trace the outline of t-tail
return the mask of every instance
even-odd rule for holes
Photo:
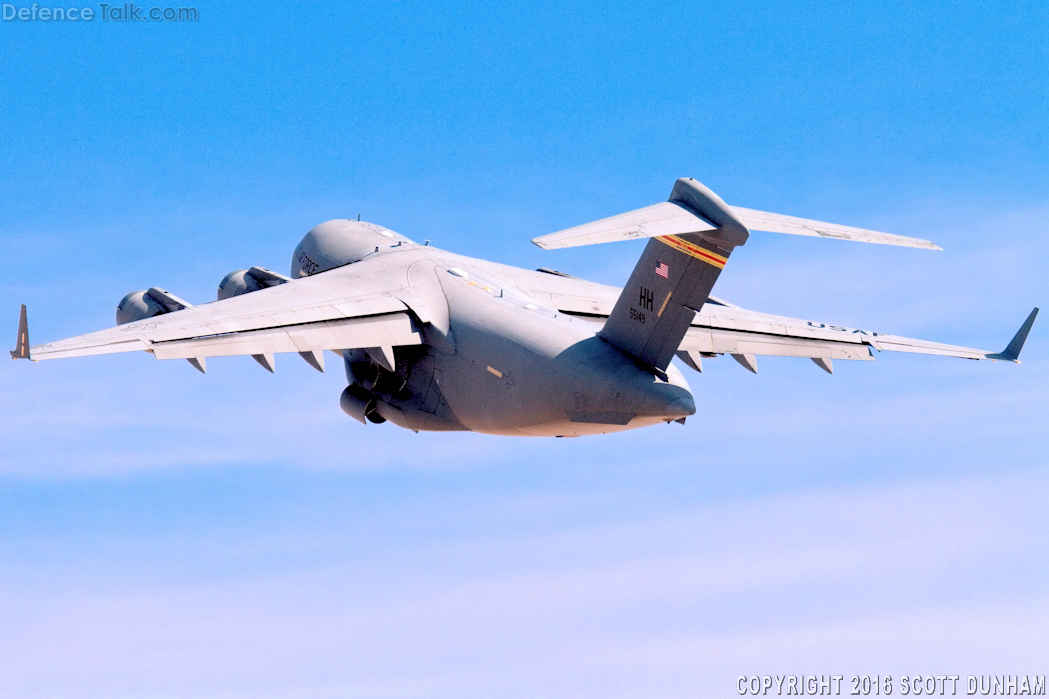
[[[669,202],[690,214],[700,230],[651,238],[599,336],[662,377],[696,314],[701,309],[733,250],[747,241],[749,232],[728,207],[714,192],[693,179],[679,179],[674,185]]]
[[[939,250],[935,243],[925,240],[728,205],[711,190],[690,177],[677,180],[668,201],[533,239],[533,243],[546,250],[642,238],[650,239],[640,259],[599,336],[659,376],[663,375],[695,316],[702,307],[734,249],[747,241],[751,230]],[[1001,357],[1011,356],[1008,349]]]

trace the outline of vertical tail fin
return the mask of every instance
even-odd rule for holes
[[[701,309],[734,248],[746,242],[749,232],[732,211],[716,194],[695,180],[682,178],[676,182],[669,201],[715,227],[714,229],[651,238],[599,336],[643,364],[661,373],[665,371],[684,336],[697,311]]]

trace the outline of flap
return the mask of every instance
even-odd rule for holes
[[[390,315],[329,321],[295,326],[259,330],[182,340],[153,343],[150,347],[157,359],[166,359],[268,354],[363,348],[386,346],[390,347],[421,344],[420,335],[405,312]]]
[[[692,351],[711,354],[728,354],[774,356],[858,360],[873,360],[869,347],[863,344],[855,344],[797,337],[765,335],[727,330],[691,327],[679,347],[680,351]]]

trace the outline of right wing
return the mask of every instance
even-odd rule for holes
[[[366,261],[254,292],[177,311],[72,338],[31,347],[26,358],[41,360],[135,351],[149,351],[159,359],[186,358],[202,369],[205,357],[240,355],[264,356],[276,353],[387,347],[418,344],[422,341],[408,314],[406,304],[396,297],[407,284],[398,274],[375,274],[375,267]]]

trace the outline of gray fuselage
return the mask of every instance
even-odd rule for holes
[[[637,365],[635,361],[595,335],[603,327],[603,319],[571,315],[542,306],[500,275],[501,268],[513,275],[542,273],[510,268],[410,242],[399,235],[392,241],[382,228],[383,238],[349,220],[319,225],[311,234],[326,233],[321,227],[338,225],[340,238],[352,235],[366,252],[352,264],[358,274],[388,275],[389,288],[412,312],[423,340],[422,345],[395,347],[393,372],[360,349],[343,352],[351,392],[368,405],[368,419],[374,423],[386,420],[411,430],[468,430],[502,435],[573,436],[613,432],[676,420],[696,413],[693,397],[683,376],[674,366],[668,368],[666,381]],[[307,236],[294,253],[292,275],[297,277],[323,273],[332,261],[317,263],[318,254]]]

